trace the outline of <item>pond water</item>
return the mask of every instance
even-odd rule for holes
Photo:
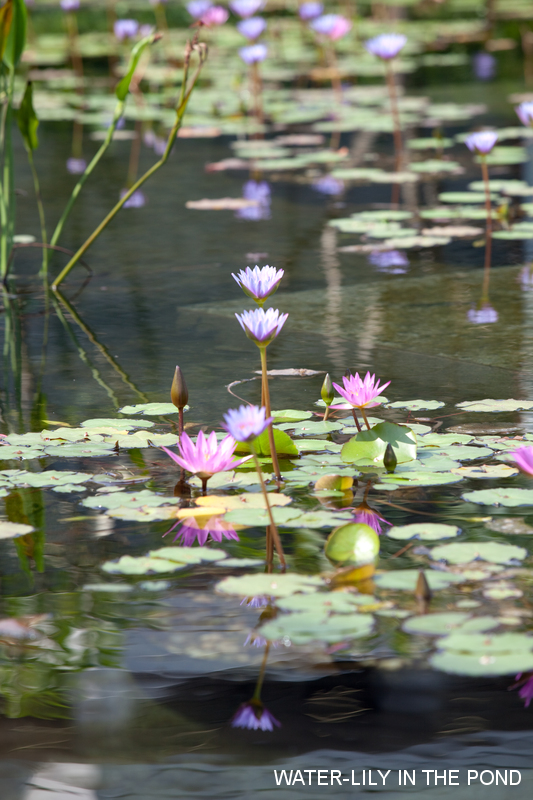
[[[498,317],[476,325],[469,314],[481,298],[484,250],[468,238],[409,251],[399,269],[378,269],[365,252],[348,252],[357,239],[335,222],[359,211],[390,209],[391,185],[347,183],[340,193],[326,196],[311,187],[315,174],[272,172],[263,219],[247,219],[237,212],[186,209],[188,200],[241,196],[249,171],[207,172],[205,166],[231,157],[233,137],[179,140],[166,167],[144,188],[147,204],[124,210],[85,256],[93,274],[88,284],[79,265],[61,288],[68,303],[46,302],[38,272],[40,251],[20,247],[4,297],[3,334],[2,433],[10,450],[1,474],[0,583],[0,782],[3,798],[250,798],[365,794],[377,788],[386,798],[413,791],[433,797],[481,797],[482,784],[466,788],[467,771],[501,769],[501,797],[526,798],[533,784],[531,715],[513,686],[515,674],[533,671],[531,636],[531,478],[513,472],[510,450],[533,439],[533,294],[523,272],[533,257],[530,240],[494,240],[490,298]],[[283,485],[275,511],[289,567],[288,574],[265,574],[265,515],[256,475],[249,467],[212,478],[206,501],[195,478],[191,496],[174,490],[180,472],[157,445],[175,445],[178,419],[169,409],[147,417],[126,406],[168,402],[174,367],[179,363],[189,387],[188,431],[220,429],[222,415],[241,398],[260,403],[259,357],[233,316],[248,307],[230,273],[258,263],[286,270],[272,305],[290,314],[282,333],[268,348],[269,369],[294,371],[270,378],[273,409],[293,409],[277,420],[297,444],[281,457]],[[346,411],[334,416],[331,428],[321,426],[320,390],[326,371],[338,382],[343,374],[369,371],[390,382],[387,405],[372,410],[372,421],[410,424],[417,437],[416,462],[402,458],[394,475],[340,451],[357,432]],[[115,200],[128,166],[129,147],[115,141],[74,211],[61,245],[75,251]],[[379,560],[369,575],[339,572],[323,553],[330,530],[351,521],[356,508],[381,528]],[[72,133],[64,123],[43,123],[36,160],[49,216],[56,222],[76,180],[63,168]],[[523,88],[521,81],[431,86],[432,103],[486,104],[474,123],[515,126],[512,107],[501,100]],[[202,548],[173,543],[177,507],[195,514],[203,502],[208,507],[199,524],[209,531],[209,515],[237,531],[236,539],[212,536]],[[463,191],[481,175],[463,144],[450,151],[465,171],[428,180],[418,189],[421,205],[434,205],[440,192]],[[233,716],[252,696],[267,657],[262,701],[282,727],[254,732],[230,726]],[[17,146],[18,233],[39,237],[30,176],[21,144]],[[343,133],[338,144],[354,156],[364,146],[378,164],[390,158],[390,136]],[[525,162],[495,166],[491,177],[533,183],[531,145]],[[327,791],[310,778],[277,788],[278,770],[327,770]],[[313,483],[329,473],[355,479],[352,485],[316,495]],[[460,770],[462,790],[426,778],[423,769]],[[490,397],[522,400],[501,408],[456,407]],[[471,129],[468,119],[445,126],[448,137]],[[146,421],[154,423],[143,440],[125,441]],[[402,189],[402,208],[417,202],[408,182]],[[2,521],[32,526],[13,538]],[[397,780],[403,769],[416,772],[416,787]],[[420,569],[429,581],[431,597],[416,587]],[[151,165],[154,154],[143,148],[139,171]],[[150,565],[120,560],[154,553]],[[51,269],[57,274],[66,257],[54,254]],[[262,458],[265,475],[271,475],[271,459]],[[342,786],[330,772],[340,769]]]

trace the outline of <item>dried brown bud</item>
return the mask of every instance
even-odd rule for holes
[[[171,401],[178,409],[182,409],[188,404],[188,390],[183,375],[179,366],[176,366],[173,380],[171,388]]]

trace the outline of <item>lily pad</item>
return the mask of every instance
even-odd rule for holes
[[[285,409],[277,411],[273,411],[272,414],[274,418],[274,423],[298,422],[309,419],[313,416],[312,412],[293,409]]]
[[[407,409],[412,411],[427,410],[434,410],[442,407],[446,404],[440,401],[432,400],[412,400],[410,401],[398,401],[387,404],[387,408],[392,408]]]
[[[456,537],[462,532],[457,526],[438,523],[428,522],[426,523],[416,523],[400,526],[394,526],[387,531],[387,536],[394,539],[400,540],[419,539],[425,541],[431,541]]]
[[[275,449],[278,455],[297,456],[299,451],[295,444],[288,434],[276,427],[273,428]],[[270,456],[271,454],[268,434],[268,430],[266,430],[254,440],[254,446],[259,456]],[[247,443],[239,442],[235,450],[235,454],[243,454],[251,452],[249,445]]]
[[[332,592],[317,592],[309,594],[298,594],[284,598],[279,598],[275,605],[285,611],[298,612],[314,612],[322,617],[334,613],[352,613],[362,606],[373,606],[379,604],[378,600],[372,596],[349,591],[336,591]]]
[[[92,429],[93,428],[118,428],[122,430],[128,430],[138,428],[150,428],[155,424],[151,421],[139,419],[135,420],[127,419],[108,419],[96,418],[92,419],[86,420],[80,424],[82,428]]]
[[[525,400],[515,400],[513,399],[505,400],[486,399],[479,401],[465,401],[457,404],[457,407],[466,411],[499,413],[504,412],[508,413],[520,410],[531,410],[533,407],[533,401]]]
[[[465,500],[479,504],[512,507],[533,505],[533,490],[511,487],[506,488],[500,488],[477,490],[466,492],[462,495]]]
[[[379,538],[375,531],[367,524],[353,522],[341,526],[332,531],[325,545],[325,556],[336,565],[353,565],[357,566],[374,562],[380,550]]]
[[[456,564],[468,563],[479,559],[497,564],[507,564],[525,559],[528,554],[526,549],[514,545],[488,541],[486,542],[466,542],[445,544],[432,548],[431,555],[432,560],[444,560],[449,563]]]
[[[137,414],[149,416],[165,416],[179,413],[177,408],[171,403],[147,403],[127,406],[119,409],[119,412],[125,414]],[[188,410],[190,406],[185,406],[184,410]]]
[[[469,614],[465,612],[444,612],[440,613],[434,613],[418,616],[414,616],[410,618],[403,623],[402,628],[407,632],[435,636],[439,636],[447,634],[469,618]]]
[[[419,576],[419,570],[415,569],[407,569],[403,570],[393,570],[389,572],[377,573],[374,577],[375,584],[381,589],[385,589],[397,591],[408,591],[414,593]],[[456,583],[464,582],[464,578],[460,575],[432,570],[426,570],[424,574],[431,590],[436,591],[446,588]]]
[[[287,640],[296,645],[303,645],[315,641],[322,641],[330,644],[354,638],[359,638],[370,634],[373,628],[374,622],[373,617],[369,614],[341,614],[322,618],[312,611],[282,615],[260,627],[261,635],[270,640]]]
[[[430,658],[430,662],[433,666],[446,672],[474,676],[515,674],[533,669],[533,638],[526,634],[516,633],[502,633],[498,634],[454,632],[438,641],[439,652]]]
[[[442,472],[407,471],[403,473],[397,473],[380,476],[380,483],[376,485],[375,489],[384,489],[387,485],[403,486],[407,487],[444,485],[456,483],[462,480],[461,476],[451,474]]]
[[[453,473],[469,478],[480,479],[490,479],[511,477],[518,474],[519,470],[505,464],[495,465],[489,465],[485,464],[477,466],[464,466],[452,470]]]
[[[281,430],[293,430],[295,435],[320,435],[330,433],[330,432],[342,429],[343,425],[339,422],[321,421],[313,422],[315,421],[303,421],[301,422],[287,422],[277,426]]]
[[[96,495],[85,498],[81,504],[86,507],[91,508],[99,508],[112,509],[120,507],[140,508],[144,506],[155,507],[170,504],[178,504],[181,499],[171,496],[163,496],[151,491],[145,489],[134,493],[122,491],[118,492],[102,492]]]
[[[370,430],[364,430],[359,433],[343,446],[341,454],[342,460],[347,463],[353,463],[357,465],[382,465],[385,452],[388,444],[392,445],[398,463],[412,460],[416,458],[416,437],[410,428],[389,422],[381,422]]]
[[[254,508],[243,508],[227,512],[224,516],[225,521],[247,527],[262,527],[270,524],[270,519],[266,509]],[[303,516],[302,512],[298,509],[294,508],[274,507],[272,511],[275,523],[281,525],[295,518],[299,518]]]
[[[258,573],[239,576],[229,576],[217,584],[215,588],[221,593],[244,597],[262,596],[271,597],[287,597],[299,593],[309,593],[325,587],[324,579],[316,575],[304,575],[293,573],[273,575],[271,574]]]
[[[449,203],[472,204],[485,203],[485,192],[472,192],[458,191],[454,192],[450,191],[439,194],[438,198],[440,202]],[[497,195],[493,193],[491,195],[491,199],[497,199]]]
[[[33,532],[35,529],[33,526],[26,524],[7,521],[0,521],[0,539],[4,539],[15,538],[19,536],[23,536]]]

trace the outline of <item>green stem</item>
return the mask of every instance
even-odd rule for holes
[[[52,245],[56,244],[62,232],[65,223],[79,194],[85,182],[95,168],[109,146],[112,140],[117,125],[123,114],[125,102],[119,101],[116,106],[112,122],[105,139],[101,146],[87,167],[85,171],[80,177],[74,188],[61,217],[57,224],[50,241]]]
[[[28,150],[28,159],[32,174],[39,216],[41,232],[41,239],[43,244],[47,245],[47,234],[44,207],[42,201],[38,176],[35,166],[35,164],[32,150]],[[43,247],[42,252],[42,265],[40,274],[45,278],[47,277],[49,252],[48,247]]]
[[[266,352],[266,346],[260,347],[262,375],[262,395],[264,399],[267,419],[271,417],[271,408],[268,381],[267,363]],[[276,450],[272,423],[269,423],[268,430],[268,435],[272,461],[274,472],[277,480],[281,482],[281,475]]]
[[[267,491],[258,457],[252,443],[251,448],[255,466],[257,471],[265,501],[267,511],[270,521],[270,530],[277,553],[284,570],[286,567],[286,563],[282,546],[277,527],[273,517],[273,515],[269,500]]]
[[[205,58],[201,53],[199,64],[193,77],[189,88],[187,88],[188,59],[186,60],[185,71],[180,100],[177,109],[175,122],[170,132],[164,154],[143,176],[136,181],[117,203],[74,255],[53,283],[52,290],[57,291],[59,286],[91,245],[98,237],[130,197],[167,161],[177,136],[191,94],[202,69]]]
[[[2,140],[3,163],[2,192],[5,209],[5,216],[2,220],[2,230],[0,240],[0,262],[2,278],[6,279],[9,269],[9,257],[11,248],[14,225],[15,202],[14,198],[13,163],[12,138],[12,108],[14,85],[14,69],[9,69],[6,97],[2,122]]]
[[[270,644],[269,640],[266,645],[258,679],[254,692],[252,699],[252,701],[260,701],[260,697],[264,680],[269,651],[271,642]]]

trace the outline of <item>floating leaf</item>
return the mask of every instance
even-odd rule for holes
[[[285,409],[277,411],[273,411],[272,414],[274,418],[274,423],[297,422],[309,419],[313,416],[312,412],[292,409]]]
[[[410,401],[398,401],[387,404],[387,408],[392,408],[407,409],[412,411],[427,410],[434,410],[442,407],[446,404],[443,402],[432,400],[412,400]]]
[[[390,485],[410,487],[419,486],[426,486],[443,485],[456,483],[462,480],[461,476],[441,472],[407,471],[401,474],[396,472],[393,474],[380,476],[380,483],[374,488],[383,489]]]
[[[365,430],[359,433],[343,446],[341,454],[343,462],[359,465],[382,465],[387,444],[392,444],[398,463],[412,460],[416,458],[416,438],[410,428],[389,422],[381,422],[370,430]]]
[[[120,413],[129,414],[137,414],[149,416],[163,416],[174,414],[178,414],[178,409],[171,403],[146,403],[126,406],[118,410]],[[188,410],[190,406],[185,406],[184,410]]]
[[[293,573],[276,575],[260,573],[227,577],[216,585],[216,590],[222,593],[244,597],[262,596],[271,597],[287,597],[294,594],[314,592],[325,587],[324,579],[316,575],[304,575]]]
[[[400,540],[417,539],[427,541],[431,541],[441,539],[457,537],[461,532],[460,528],[452,525],[430,522],[425,523],[416,523],[400,526],[394,526],[387,531],[387,535],[391,538]]]
[[[265,509],[255,508],[243,508],[227,512],[224,517],[225,521],[247,527],[262,527],[270,524],[269,515]],[[302,512],[295,508],[282,508],[276,507],[271,510],[275,521],[279,526],[295,518],[301,518]]]
[[[336,565],[353,565],[358,566],[374,562],[379,552],[380,547],[378,534],[369,526],[363,523],[348,523],[335,529],[328,538],[325,545],[325,556]]]
[[[455,632],[439,640],[438,645],[440,651],[430,658],[430,662],[433,666],[446,672],[474,676],[515,674],[533,669],[533,638],[525,634],[515,633],[485,634]]]
[[[311,421],[303,421],[301,422],[287,422],[278,426],[280,430],[293,430],[295,435],[319,435],[342,429],[343,425],[340,422],[320,421],[315,422]]]
[[[414,593],[419,576],[419,570],[415,569],[408,569],[404,570],[394,570],[390,572],[378,573],[374,576],[374,583],[381,589],[407,591]],[[464,582],[464,577],[451,573],[439,572],[432,570],[426,570],[424,574],[431,590],[435,591],[446,588],[452,584]]]
[[[444,560],[449,563],[456,564],[468,563],[479,559],[498,564],[507,564],[525,559],[528,554],[526,549],[513,545],[490,541],[484,542],[466,542],[445,544],[432,548],[431,555],[432,560]]]
[[[8,539],[26,535],[33,532],[35,530],[33,526],[26,524],[7,521],[0,521],[0,539]]]
[[[438,198],[440,202],[449,203],[471,204],[484,203],[486,198],[484,192],[472,192],[458,191],[454,192],[450,191],[439,194]],[[491,195],[491,199],[497,199],[497,195],[493,193]]]
[[[281,598],[276,601],[276,606],[286,611],[297,612],[313,612],[323,617],[333,613],[352,613],[359,610],[361,606],[371,606],[378,605],[379,601],[374,597],[345,590],[329,592],[317,592],[309,594],[297,594],[285,598]]]
[[[533,534],[533,527],[525,523],[524,519],[517,517],[497,517],[486,522],[486,526],[491,530],[505,534],[524,535],[529,535]]]
[[[506,488],[499,488],[479,490],[464,493],[462,496],[467,501],[484,505],[490,505],[512,507],[533,505],[533,490],[519,488],[510,487]]]
[[[165,547],[151,552],[146,556],[139,557],[123,556],[115,561],[109,561],[103,564],[102,569],[109,573],[114,573],[134,575],[140,575],[152,572],[159,573],[170,572],[182,569],[191,564],[198,564],[205,561],[209,562],[220,561],[226,557],[226,553],[222,550],[203,547]]]
[[[89,429],[98,428],[107,428],[125,430],[132,430],[136,428],[148,428],[153,427],[154,423],[148,420],[136,419],[108,419],[96,418],[87,420],[81,423],[81,427]],[[81,434],[85,435],[86,431]]]
[[[295,444],[288,434],[278,428],[274,427],[273,429],[275,449],[278,455],[294,456],[299,454],[299,451]],[[268,430],[266,430],[254,440],[254,448],[259,456],[271,456]],[[236,454],[251,453],[249,443],[238,442],[235,451]]]
[[[481,412],[512,412],[520,410],[529,410],[533,408],[533,401],[525,400],[504,400],[486,399],[479,401],[466,401],[456,404],[456,406],[466,411]]]
[[[144,506],[153,507],[169,504],[179,504],[180,498],[169,496],[163,496],[149,490],[145,489],[134,493],[122,491],[118,492],[102,492],[98,494],[84,499],[81,504],[86,507],[91,508],[102,508],[109,509],[123,507],[140,508]]]
[[[495,465],[485,465],[460,467],[452,470],[453,473],[464,477],[477,479],[504,478],[511,477],[518,474],[519,470],[505,464]]]
[[[313,611],[282,615],[260,627],[261,635],[268,639],[275,640],[287,640],[296,645],[308,644],[313,641],[320,641],[328,643],[334,643],[369,635],[375,622],[370,614],[342,614],[321,618]]]
[[[469,614],[465,612],[444,612],[440,613],[433,613],[409,618],[402,626],[403,630],[409,633],[414,633],[438,636],[449,633],[453,629],[457,627],[468,619]]]

